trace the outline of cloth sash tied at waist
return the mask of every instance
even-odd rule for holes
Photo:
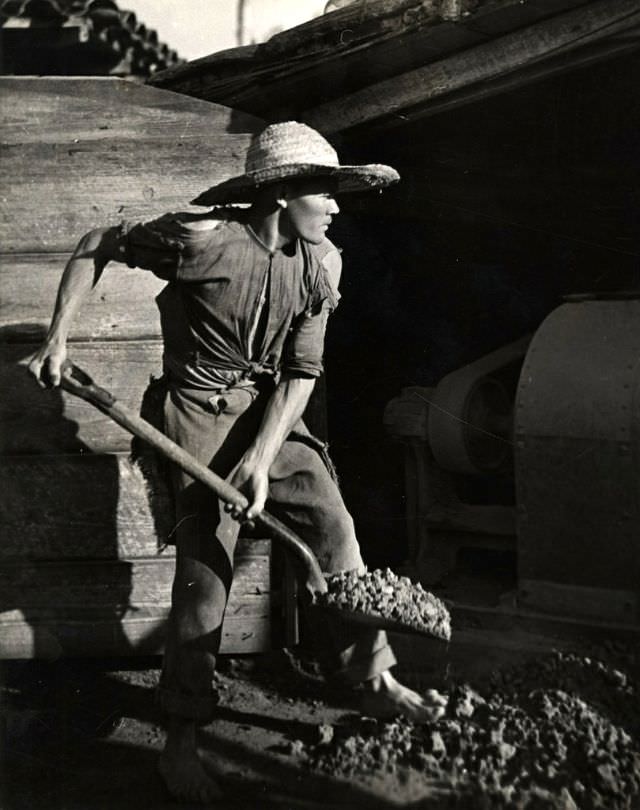
[[[182,387],[216,390],[228,390],[239,385],[250,386],[257,383],[262,384],[268,379],[276,383],[280,373],[271,365],[255,361],[249,361],[242,367],[224,367],[210,362],[195,353],[186,357],[177,357],[165,353],[163,360],[164,369],[173,383]]]

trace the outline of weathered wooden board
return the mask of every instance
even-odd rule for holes
[[[169,605],[174,560],[159,557],[152,560],[124,561],[59,562],[55,563],[3,563],[0,573],[0,603],[4,611],[20,610],[26,615],[47,618],[77,615],[78,611],[86,609],[93,615],[119,615],[132,606]]]
[[[171,502],[164,475],[147,456],[133,463],[127,454],[100,455],[87,454],[75,456],[7,456],[0,458],[0,560],[58,560],[65,559],[116,560],[155,557],[167,541],[173,526]],[[243,557],[268,553],[268,540],[240,539],[237,554]],[[171,547],[162,551],[162,556],[172,556]]]
[[[0,204],[0,243],[4,252],[46,252],[71,250],[81,235],[93,227],[125,219],[145,217],[184,207],[198,192],[219,181],[243,172],[244,156],[252,133],[261,127],[261,121],[225,107],[191,99],[170,92],[115,79],[63,79],[3,78],[0,83],[3,98],[1,128],[3,157],[0,172],[3,195]]]
[[[343,93],[354,91],[373,82],[420,65],[436,56],[468,47],[486,39],[484,35],[461,25],[448,23],[405,30],[401,36],[394,36],[387,21],[377,38],[372,37],[372,25],[366,25],[365,43],[356,44],[357,32],[347,25],[343,32],[334,32],[326,40],[324,49],[317,47],[318,43],[282,43],[282,47],[276,50],[276,39],[291,32],[284,32],[263,45],[257,57],[251,61],[248,53],[240,56],[231,69],[224,70],[216,53],[202,61],[197,69],[189,65],[191,71],[167,70],[153,77],[152,82],[199,98],[211,100],[219,99],[230,106],[251,111],[268,119],[297,118],[301,109],[310,109],[334,96],[338,89]],[[292,49],[285,51],[286,44]]]
[[[95,408],[61,392],[40,390],[24,368],[49,324],[59,280],[69,252],[89,228],[181,209],[203,188],[242,171],[250,136],[263,125],[259,120],[220,106],[128,82],[108,79],[28,79],[0,78],[3,103],[0,127],[2,150],[0,217],[0,386],[6,394],[0,406],[0,535],[0,657],[160,653],[170,602],[174,550],[163,546],[172,528],[172,511],[164,475],[149,452],[132,461],[128,454],[133,438]],[[160,375],[162,348],[155,298],[165,284],[149,274],[114,264],[86,303],[70,337],[69,357],[124,403],[139,412],[152,375]],[[221,650],[230,653],[255,652],[269,647],[271,635],[270,544],[264,540],[239,544]]]
[[[464,50],[493,36],[506,33],[571,8],[585,4],[586,0],[537,0],[524,3],[520,0],[474,3],[446,0],[369,0],[365,3],[355,3],[275,35],[259,46],[247,46],[215,54],[159,72],[149,80],[152,84],[236,107],[272,118],[298,117],[303,109],[310,110],[331,99]]]
[[[86,455],[73,456],[46,455],[38,456],[6,456],[0,459],[0,536],[0,559],[30,559],[34,560],[84,558],[99,560],[153,556],[166,541],[173,526],[168,491],[162,479],[146,460],[141,464],[132,463],[126,455]]]
[[[40,78],[3,76],[0,80],[0,88],[5,101],[2,112],[3,142],[15,144],[43,142],[48,137],[71,144],[86,140],[104,140],[111,137],[134,140],[151,136],[177,142],[185,135],[205,135],[212,155],[224,146],[224,154],[234,170],[243,166],[232,162],[243,156],[248,136],[263,124],[259,119],[231,108],[194,99],[181,94],[115,78],[101,77],[50,77]]]
[[[220,651],[222,655],[248,654],[268,651],[277,645],[278,632],[272,618],[265,618],[255,617],[249,620],[245,617],[240,618],[226,618],[223,624]]]
[[[7,453],[112,452],[130,450],[132,436],[89,403],[59,390],[41,389],[27,369],[28,362],[36,347],[32,344],[0,344],[0,388],[6,393],[0,404],[0,452]],[[152,376],[159,377],[162,372],[162,342],[153,341],[83,342],[69,344],[69,358],[94,378],[96,384],[107,389],[124,404],[138,413]],[[152,411],[159,412],[159,405]]]
[[[581,49],[611,39],[614,43],[614,50],[624,51],[634,47],[634,26],[640,25],[640,11],[635,0],[601,0],[539,22],[447,57],[373,84],[323,104],[316,105],[299,113],[300,119],[326,133],[334,133],[384,120],[385,126],[395,126],[442,108],[443,97],[464,91],[466,101],[483,98],[486,83],[538,65],[546,59],[557,62],[558,58],[579,54]],[[536,79],[545,74],[543,70],[534,74]],[[624,38],[631,31],[629,42]]]
[[[111,263],[106,269],[98,285],[84,303],[71,331],[70,339],[113,340],[151,338],[158,338],[160,334],[159,315],[155,299],[166,283],[149,272],[129,268],[123,264]],[[0,342],[25,342],[42,340],[50,323],[58,287],[69,253],[54,254],[0,254]]]
[[[120,619],[88,621],[81,618],[77,620],[47,621],[19,619],[3,622],[0,616],[0,659],[56,659],[62,656],[87,657],[147,655],[160,655],[163,650],[166,619],[168,615],[168,608],[158,609],[156,617],[141,618],[135,610]],[[234,655],[260,653],[272,648],[278,637],[271,620],[265,617],[244,617],[226,619],[223,625],[220,653],[226,655]]]
[[[0,570],[0,658],[55,657],[61,655],[99,655],[152,654],[161,652],[164,636],[164,627],[169,611],[174,562],[171,558],[158,558],[111,562],[5,563]],[[272,623],[271,618],[273,604],[269,541],[254,541],[241,544],[236,555],[234,576],[222,630],[221,652],[226,654],[258,652],[270,648]]]
[[[150,559],[108,561],[32,563],[4,563],[0,571],[0,602],[3,612],[18,610],[39,619],[68,618],[82,618],[85,610],[92,616],[118,616],[128,609],[140,610],[146,607],[169,606],[175,560],[169,557],[160,556]],[[268,616],[270,602],[270,559],[267,554],[237,558],[233,583],[229,597],[228,610],[230,616]]]

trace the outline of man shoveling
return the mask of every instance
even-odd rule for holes
[[[157,698],[169,717],[167,740],[159,768],[171,792],[180,799],[208,801],[220,795],[219,787],[204,769],[196,744],[196,727],[215,719],[217,696],[212,685],[223,617],[233,573],[233,556],[241,521],[254,519],[266,505],[309,544],[326,574],[364,569],[352,520],[324,460],[321,446],[300,421],[317,377],[321,374],[324,337],[328,316],[337,304],[342,258],[325,233],[339,209],[334,196],[347,192],[379,188],[399,179],[394,169],[384,165],[340,166],[336,152],[318,132],[296,121],[270,125],[249,146],[245,173],[208,189],[193,202],[215,209],[203,214],[168,214],[153,221],[94,230],[81,239],[63,274],[50,330],[44,344],[32,360],[29,368],[42,384],[59,386],[69,328],[81,304],[110,260],[149,270],[169,283],[159,297],[164,345],[164,369],[167,385],[164,414],[166,434],[189,453],[240,489],[250,502],[246,510],[225,509],[208,489],[175,467],[172,474],[176,508],[176,566],[164,661]],[[424,697],[403,686],[389,672],[396,660],[383,631],[347,625],[333,628],[331,640],[334,675],[350,685],[364,684],[364,712],[377,716],[404,715],[416,721],[436,720],[444,712],[445,698],[432,689]]]

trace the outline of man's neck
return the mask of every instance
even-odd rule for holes
[[[284,222],[281,216],[282,212],[279,207],[277,210],[269,213],[257,212],[254,214],[249,214],[248,223],[253,232],[263,245],[271,252],[281,249],[286,245],[294,241],[295,237],[291,234],[287,234],[287,229],[283,228]]]

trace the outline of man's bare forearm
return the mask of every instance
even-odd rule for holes
[[[248,497],[249,505],[244,515],[240,509],[229,507],[235,518],[253,519],[263,510],[268,494],[269,481],[268,477],[269,471],[285,440],[304,412],[315,383],[315,379],[285,377],[278,384],[266,408],[260,428],[253,443],[245,454],[232,479],[232,483]]]
[[[61,279],[52,319],[47,338],[48,341],[65,342],[68,336],[74,318],[82,303],[97,283],[108,260],[101,252],[105,230],[96,230],[87,234],[81,239],[66,266]]]
[[[278,383],[267,406],[260,429],[247,455],[259,466],[268,470],[275,459],[287,436],[302,416],[306,407],[315,384],[315,378],[295,378],[285,378]]]
[[[108,261],[112,259],[112,229],[99,229],[86,234],[80,241],[64,270],[59,287],[51,323],[44,343],[29,363],[29,369],[41,385],[56,386],[60,384],[62,366],[66,358],[66,342],[74,319],[82,303],[98,281]]]

